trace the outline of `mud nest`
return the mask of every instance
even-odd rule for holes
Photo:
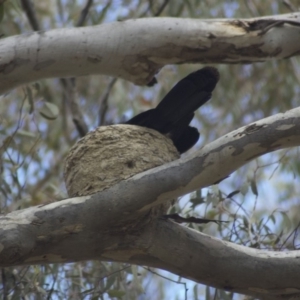
[[[64,169],[64,177],[67,190],[70,197],[89,195],[106,189],[117,183],[143,171],[159,166],[171,161],[178,159],[180,155],[170,139],[156,131],[151,129],[137,126],[123,125],[115,125],[98,127],[96,130],[90,132],[76,143],[71,149],[66,159]]]

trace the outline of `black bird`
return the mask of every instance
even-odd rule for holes
[[[217,69],[212,67],[205,67],[190,74],[177,83],[171,90],[162,100],[157,107],[141,113],[126,122],[126,124],[136,125],[153,129],[168,136],[173,142],[179,153],[181,154],[185,152],[195,145],[199,138],[200,134],[196,128],[189,126],[190,123],[194,116],[194,112],[211,98],[214,89],[219,79],[219,73]]]

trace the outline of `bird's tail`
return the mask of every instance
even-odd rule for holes
[[[167,134],[172,139],[174,144],[180,153],[182,153],[186,151],[196,143],[199,137],[197,129],[189,126],[196,110],[211,98],[211,94],[219,79],[219,72],[214,67],[206,67],[190,74],[177,83],[167,95],[162,100],[155,109],[149,110],[138,115],[125,123],[151,128],[158,131],[163,134]]]
[[[206,67],[190,74],[177,83],[167,95],[162,100],[158,105],[156,109],[160,117],[163,122],[157,130],[163,133],[170,132],[176,124],[182,122],[182,120],[193,114],[196,110],[204,104],[211,98],[211,94],[219,79],[219,72],[214,67]]]

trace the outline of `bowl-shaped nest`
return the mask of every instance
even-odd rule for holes
[[[130,125],[113,125],[99,127],[95,130],[90,132],[76,143],[71,149],[66,159],[64,169],[64,177],[67,190],[70,197],[89,195],[106,189],[117,183],[143,171],[156,167],[179,158],[180,156],[177,150],[170,139],[156,131],[148,128]]]

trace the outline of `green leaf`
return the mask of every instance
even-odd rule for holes
[[[20,1],[15,0],[11,0],[7,2],[10,6],[18,15],[22,15],[22,12],[21,5]]]
[[[255,196],[258,196],[258,191],[255,179],[253,179],[253,181],[252,179],[250,183],[251,189],[252,191]]]
[[[261,227],[264,220],[263,218],[261,219],[260,219],[259,223],[257,225],[258,230],[260,230]]]
[[[267,225],[263,225],[263,227],[267,233],[268,234],[272,234],[272,231]]]
[[[236,190],[232,192],[227,195],[227,198],[231,198],[237,194],[240,193],[240,190]]]
[[[210,287],[208,286],[206,286],[205,291],[205,299],[210,299],[211,298],[210,295],[210,290],[209,292]]]
[[[283,230],[281,230],[281,231],[274,242],[275,245],[279,243],[280,243],[283,233]]]
[[[49,120],[53,120],[57,118],[59,114],[59,110],[57,106],[55,104],[48,102],[43,102],[43,106],[42,107],[39,111],[39,112],[44,118]]]
[[[36,136],[36,134],[28,131],[19,129],[16,133],[18,135],[31,138],[35,138]]]
[[[209,191],[207,194],[206,200],[207,204],[209,204],[213,202],[213,196]]]
[[[113,274],[115,275],[112,275],[107,278],[106,285],[104,289],[104,291],[108,290],[115,282],[117,277],[117,274]]]
[[[194,299],[198,300],[196,299],[198,299],[198,286],[196,283],[193,288]]]
[[[34,110],[34,104],[32,90],[30,87],[26,86],[26,92],[28,97],[29,107],[30,107],[29,110],[29,114],[32,114]]]
[[[111,290],[107,291],[107,294],[111,297],[115,297],[119,299],[120,299],[126,294],[125,291],[117,290]]]
[[[244,215],[243,218],[243,223],[245,228],[248,228],[249,224],[248,220]]]
[[[199,189],[195,191],[195,193],[197,198],[203,198],[202,195],[202,189]]]
[[[195,198],[190,199],[190,201],[192,205],[191,206],[193,210],[196,206],[201,204],[204,203],[204,198],[195,197]]]
[[[0,151],[1,149],[0,153],[6,150],[7,150],[8,147],[12,145],[10,144],[15,141],[14,140],[13,136],[7,136],[2,143],[1,145],[0,143]]]
[[[38,92],[40,92],[41,88],[39,83],[37,82],[36,82],[32,84],[32,87]]]
[[[285,227],[286,228],[290,227],[291,226],[291,222],[289,216],[285,213],[287,212],[281,211],[280,213],[283,218],[283,224]]]
[[[248,183],[246,182],[244,182],[241,187],[240,190],[241,194],[244,196],[247,194],[249,187]]]
[[[219,189],[218,194],[218,196],[219,200],[218,198],[219,202],[222,202],[224,199],[221,191]]]
[[[276,220],[275,215],[273,214],[269,216],[270,219],[275,226]]]

